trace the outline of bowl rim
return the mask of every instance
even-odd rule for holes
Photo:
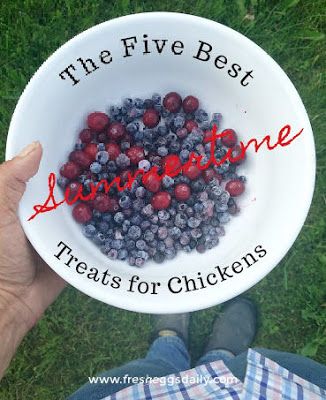
[[[218,302],[214,296],[197,296],[196,303],[190,302],[186,304],[182,302],[164,302],[158,308],[156,303],[153,308],[150,302],[142,302],[134,305],[134,300],[130,297],[121,295],[115,296],[108,290],[105,295],[91,289],[88,284],[71,279],[66,279],[65,270],[59,272],[51,266],[50,253],[38,248],[38,241],[34,240],[26,222],[20,218],[24,232],[30,242],[44,261],[71,285],[91,297],[113,306],[134,312],[151,313],[179,313],[199,310],[214,306],[235,297],[251,288],[267,275],[284,257],[293,245],[303,226],[311,205],[315,183],[316,159],[314,138],[312,129],[308,115],[300,96],[291,80],[276,61],[264,50],[254,42],[239,32],[218,22],[205,18],[185,13],[158,11],[137,13],[115,18],[93,26],[71,38],[61,46],[46,59],[33,75],[24,89],[17,103],[10,122],[6,144],[5,160],[12,158],[15,154],[12,138],[17,118],[23,106],[27,93],[33,89],[34,84],[42,72],[46,70],[59,53],[81,41],[90,34],[100,31],[105,27],[140,19],[149,19],[153,17],[168,18],[177,23],[180,19],[195,21],[223,32],[247,46],[259,52],[266,60],[277,77],[284,82],[288,90],[296,99],[296,108],[305,124],[307,135],[310,133],[311,166],[307,172],[310,188],[304,191],[305,198],[302,204],[300,217],[292,228],[286,246],[280,247],[280,251],[271,258],[268,268],[256,271],[254,280],[247,280],[231,293],[219,298]]]

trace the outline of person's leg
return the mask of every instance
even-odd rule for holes
[[[326,366],[318,363],[306,357],[291,353],[268,349],[261,348],[253,349],[266,357],[274,361],[284,368],[306,380],[326,390]],[[245,376],[247,364],[247,351],[226,361],[225,364],[237,378],[243,381]]]
[[[244,298],[238,298],[224,305],[222,312],[214,322],[212,333],[206,346],[204,354],[196,363],[198,365],[209,363],[214,361],[221,360],[225,363],[233,359],[236,355],[241,353],[247,349],[253,341],[257,328],[256,308],[252,302]]]
[[[106,371],[95,376],[101,377],[103,384],[99,379],[98,383],[87,383],[70,396],[67,400],[98,400],[117,392],[124,388],[137,383],[136,378],[160,377],[179,372],[190,368],[190,357],[184,341],[180,336],[187,339],[187,333],[189,316],[184,314],[180,314],[176,316],[159,317],[156,322],[156,330],[157,337],[152,344],[145,358],[129,362],[123,366]],[[173,324],[173,318],[175,318],[175,324]]]

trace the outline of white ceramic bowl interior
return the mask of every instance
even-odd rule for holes
[[[11,158],[26,145],[37,139],[43,144],[44,153],[39,172],[29,183],[20,208],[20,216],[24,230],[32,244],[44,260],[69,283],[89,295],[111,305],[140,312],[171,313],[201,309],[224,302],[253,286],[275,267],[293,244],[303,224],[309,208],[314,187],[315,159],[313,135],[305,109],[297,92],[285,73],[262,49],[245,37],[231,29],[206,19],[177,13],[147,13],[123,17],[100,24],[80,34],[58,49],[41,67],[29,82],[16,107],[9,130],[6,157]],[[246,190],[240,201],[241,213],[225,226],[226,234],[217,247],[203,254],[194,253],[179,253],[175,259],[159,264],[149,262],[141,269],[129,266],[123,261],[112,261],[105,257],[93,243],[82,235],[80,226],[72,219],[71,208],[65,205],[52,212],[40,215],[32,221],[27,222],[35,204],[41,204],[47,198],[47,179],[50,172],[57,172],[71,150],[88,113],[94,111],[107,111],[110,105],[118,103],[125,97],[146,97],[155,92],[165,93],[177,90],[183,96],[193,94],[201,100],[201,106],[210,112],[221,112],[223,116],[222,128],[233,127],[244,142],[253,137],[262,139],[266,134],[271,135],[273,144],[277,141],[279,129],[286,124],[291,124],[293,134],[304,127],[303,134],[289,146],[267,151],[265,146],[256,154],[250,146],[246,162],[241,169],[248,179]],[[68,258],[56,259],[59,242],[67,243],[78,260],[99,271],[99,275],[106,271],[121,278],[120,287],[114,288],[76,272],[75,264],[65,265]],[[267,254],[249,267],[242,258],[255,249],[259,244],[264,248]],[[199,48],[199,40],[209,43],[212,47],[210,60],[205,62],[194,58]],[[73,63],[80,81],[74,87],[69,79],[61,80],[58,74]],[[92,58],[99,68],[87,76],[77,61],[79,57]],[[123,57],[124,51],[121,39],[136,36],[137,40],[131,57]],[[113,62],[101,65],[99,55],[102,50],[110,50]],[[183,42],[184,49],[181,55],[171,53],[171,44],[177,40]],[[151,39],[167,39],[167,44],[160,55]],[[238,78],[232,78],[227,72],[234,62],[241,67]],[[215,266],[229,267],[226,271],[234,277],[222,280]],[[218,70],[213,60],[223,54],[227,60],[225,67]],[[216,285],[207,285],[206,276],[215,272],[220,279]],[[195,278],[197,290],[186,291],[185,279]],[[143,54],[143,34],[147,34],[151,53]],[[244,270],[236,274],[229,268],[236,261],[241,262]],[[181,283],[175,279],[172,286],[174,291],[182,289],[179,293],[172,293],[167,286],[171,277],[180,277]],[[252,71],[253,78],[246,79],[247,87],[240,84],[246,71]],[[140,277],[134,285],[134,292],[128,291],[132,275]],[[152,282],[159,283],[156,294],[152,293]],[[201,288],[198,272],[203,277],[206,288]],[[139,293],[147,287],[139,282],[146,282],[150,290],[146,293]],[[55,192],[58,199],[62,198],[61,191],[56,187]],[[216,278],[210,275],[211,283]]]

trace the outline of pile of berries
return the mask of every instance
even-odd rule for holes
[[[245,188],[245,176],[237,176],[236,169],[240,162],[232,163],[228,160],[219,166],[212,166],[202,171],[194,164],[175,177],[165,176],[161,181],[150,175],[145,180],[140,173],[130,188],[120,191],[113,185],[107,194],[102,183],[92,201],[79,202],[74,205],[72,213],[75,220],[83,225],[83,232],[86,237],[94,241],[110,259],[126,260],[130,265],[140,267],[148,260],[152,259],[158,263],[174,258],[179,250],[190,252],[194,249],[201,253],[218,245],[219,237],[225,234],[224,226],[239,210],[234,198],[242,194]],[[148,171],[155,166],[161,174],[168,157],[175,157],[183,166],[188,160],[191,152],[202,156],[201,164],[205,165],[210,158],[211,143],[205,143],[204,139],[209,136],[214,125],[220,126],[221,114],[215,113],[210,117],[199,105],[198,99],[191,95],[183,99],[177,92],[170,92],[162,99],[158,93],[145,100],[126,98],[121,106],[111,106],[108,113],[94,112],[87,116],[87,128],[81,131],[74,150],[69,154],[69,160],[61,167],[58,183],[65,191],[68,187],[72,196],[80,191],[86,196],[90,193],[91,187],[104,180],[110,183],[119,175],[122,184],[127,182],[137,169]],[[221,160],[230,147],[235,155],[239,152],[238,139],[234,129],[223,130],[226,135],[216,141],[215,160]]]

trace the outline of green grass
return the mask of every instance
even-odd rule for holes
[[[3,158],[6,136],[11,116],[20,94],[33,73],[53,51],[73,36],[97,23],[119,16],[135,12],[164,10],[196,14],[225,24],[243,33],[260,45],[282,66],[296,86],[308,111],[314,130],[318,160],[316,188],[312,206],[306,223],[294,245],[280,265],[246,294],[259,304],[261,314],[259,335],[256,340],[256,345],[307,355],[326,364],[326,303],[325,166],[326,143],[325,102],[325,45],[324,41],[325,21],[325,9],[323,0],[306,1],[290,0],[275,1],[243,0],[222,1],[218,0],[162,0],[140,1],[118,0],[114,1],[50,0],[2,0],[0,7],[0,51],[1,55],[0,116],[0,151]],[[62,399],[86,381],[87,376],[144,355],[150,342],[151,322],[150,316],[123,311],[97,302],[71,288],[67,288],[41,321],[25,339],[0,387],[0,400],[34,399],[41,400]],[[206,310],[193,313],[191,324],[191,351],[194,359],[200,355],[214,317],[219,311],[219,306]]]

